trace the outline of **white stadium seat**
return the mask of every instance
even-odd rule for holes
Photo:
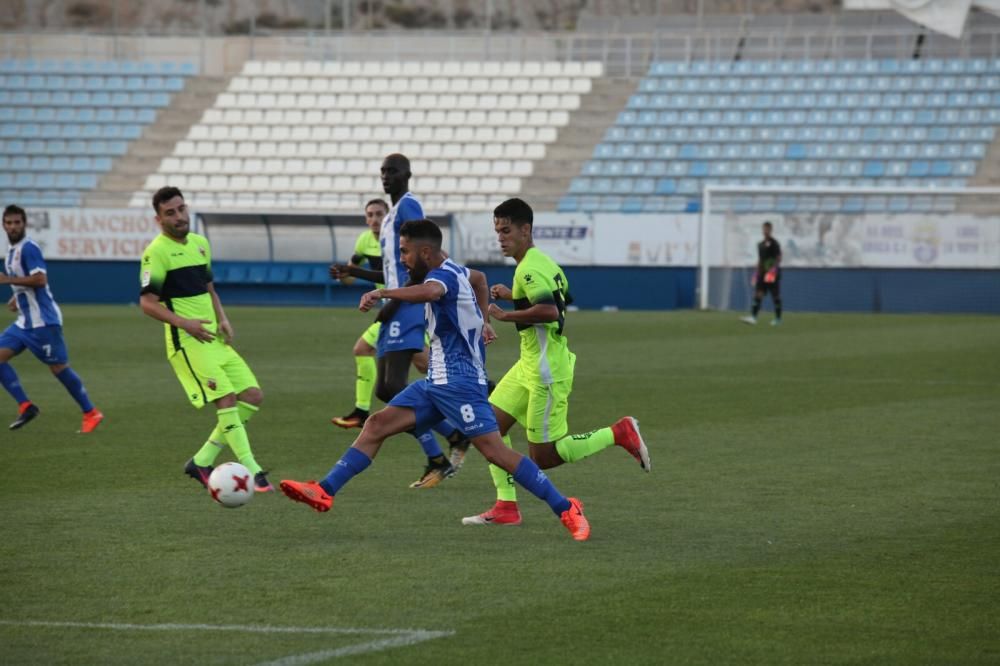
[[[534,174],[534,161],[544,158],[549,145],[592,88],[592,79],[603,74],[603,65],[593,62],[448,60],[444,62],[408,60],[404,61],[266,61],[250,60],[166,159],[134,198],[146,199],[165,180],[182,183],[206,205],[283,205],[287,207],[337,209],[344,205],[361,206],[364,193],[380,191],[376,175],[385,153],[403,151],[414,160],[414,191],[425,192],[437,210],[482,210],[500,193],[507,195],[519,193],[522,179]]]

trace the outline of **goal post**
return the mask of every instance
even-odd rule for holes
[[[745,310],[752,298],[751,279],[757,263],[757,244],[762,238],[762,224],[768,220],[782,249],[782,296],[788,309],[823,311],[921,311],[1000,312],[1000,188],[757,186],[709,185],[704,186],[699,231],[698,300],[700,309]]]

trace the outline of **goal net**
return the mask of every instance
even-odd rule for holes
[[[763,239],[762,224],[769,220],[782,252],[781,294],[785,309],[815,311],[924,312],[1000,312],[1000,188],[899,188],[747,187],[705,185],[700,225],[698,301],[701,309],[744,310],[750,307],[754,290],[751,282],[756,270],[758,243]]]

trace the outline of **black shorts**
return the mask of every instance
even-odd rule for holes
[[[757,291],[765,293],[769,291],[773,294],[780,294],[781,273],[779,270],[776,280],[773,282],[766,282],[763,274],[757,274],[755,283]]]

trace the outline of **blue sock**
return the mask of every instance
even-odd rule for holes
[[[457,429],[451,422],[445,419],[433,426],[433,430],[447,440]]]
[[[87,392],[80,377],[68,366],[55,376],[66,388],[74,399],[79,405],[84,413],[91,411],[94,407],[90,400]]]
[[[356,448],[351,447],[346,451],[338,462],[330,471],[326,477],[318,483],[329,495],[333,496],[349,481],[355,476],[365,470],[373,462],[366,455]]]
[[[0,363],[0,382],[3,386],[17,402],[19,405],[30,401],[26,394],[13,367],[8,363]]]
[[[559,516],[571,506],[569,502],[556,488],[536,463],[524,455],[513,475],[515,481],[530,492],[547,503],[555,514]]]
[[[413,431],[411,432],[417,439],[427,457],[432,458],[443,455],[443,452],[437,440],[434,436],[433,432],[429,431],[419,434]]]

